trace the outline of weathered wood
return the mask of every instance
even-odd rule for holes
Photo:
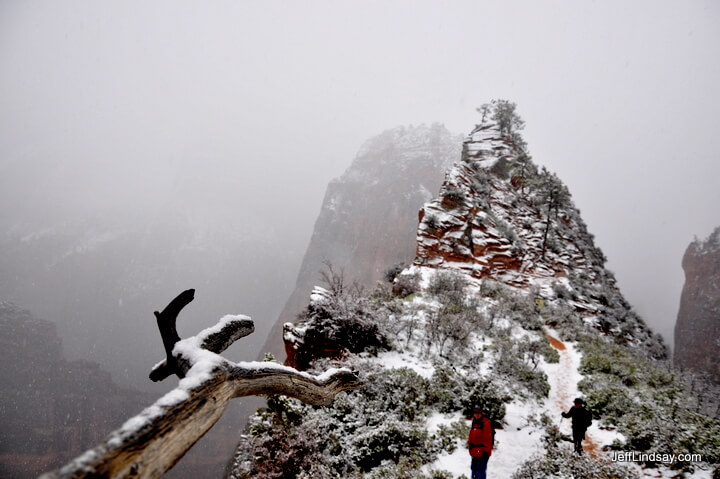
[[[179,377],[183,377],[178,386],[111,434],[104,443],[78,457],[59,470],[44,475],[39,479],[70,479],[111,478],[153,479],[161,476],[175,465],[192,446],[218,421],[232,398],[260,394],[283,394],[314,405],[330,405],[338,392],[362,388],[361,382],[355,374],[346,369],[332,370],[320,376],[314,376],[277,363],[265,362],[233,363],[218,355],[235,340],[248,335],[255,329],[250,318],[239,316],[226,316],[216,325],[190,338],[179,340],[175,326],[177,315],[193,298],[194,290],[187,290],[177,297],[160,313],[156,313],[164,347],[171,354],[165,362],[155,367],[152,374],[171,374],[169,364],[174,364]]]
[[[195,289],[190,289],[181,293],[168,304],[162,312],[154,312],[163,343],[166,354],[166,364],[169,369],[173,373],[177,374],[180,378],[184,377],[184,371],[180,367],[172,353],[174,346],[180,339],[176,327],[176,323],[177,317],[181,310],[194,299]]]
[[[205,337],[196,336],[202,340],[201,348],[219,354],[224,351],[237,340],[254,333],[254,322],[247,318],[227,323],[221,330],[211,332]],[[153,381],[157,382],[165,379],[175,373],[168,364],[166,359],[154,366],[148,377]]]

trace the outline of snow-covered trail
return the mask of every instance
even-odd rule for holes
[[[546,402],[549,415],[556,420],[562,434],[567,437],[572,438],[571,420],[562,418],[561,412],[565,412],[572,407],[574,398],[581,396],[577,383],[583,378],[579,371],[581,357],[580,353],[571,345],[563,343],[552,330],[548,330],[547,335],[553,348],[557,350],[560,356],[559,364],[547,364],[545,368],[551,387],[547,402]],[[584,450],[592,457],[597,457],[600,452],[600,447],[594,437],[592,427],[588,429],[583,446]]]

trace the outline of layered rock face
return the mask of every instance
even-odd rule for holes
[[[613,274],[605,269],[606,258],[596,246],[566,187],[555,175],[537,167],[532,161],[518,132],[489,120],[477,126],[465,140],[461,159],[449,170],[441,187],[439,197],[426,204],[419,214],[416,257],[412,267],[403,274],[421,273],[424,278],[424,270],[448,269],[463,273],[480,285],[485,278],[524,290],[550,304],[558,298],[573,307],[577,316],[623,343],[642,344],[650,356],[661,358],[666,356],[667,352],[661,338],[651,332],[635,313],[619,291]]]
[[[681,263],[685,273],[685,282],[682,292],[675,330],[675,341],[674,362],[677,367],[708,375],[713,382],[720,384],[720,309],[720,228],[718,228],[704,241],[696,240],[688,246]]]
[[[62,347],[53,323],[35,318],[31,313],[7,302],[0,302],[0,412],[2,431],[0,435],[0,476],[18,478],[37,477],[40,473],[60,466],[86,449],[95,445],[129,416],[138,412],[149,400],[149,396],[136,391],[120,388],[111,379],[110,374],[94,363],[87,361],[67,361],[63,358]]]
[[[367,141],[362,147],[348,170],[339,178],[330,183],[297,279],[296,287],[269,336],[263,351],[271,352],[280,359],[286,355],[282,340],[283,323],[294,321],[297,315],[306,305],[313,287],[321,283],[319,272],[325,268],[324,263],[329,261],[337,271],[344,270],[347,284],[356,281],[365,285],[371,285],[382,278],[385,271],[394,264],[413,261],[418,209],[437,193],[445,169],[460,156],[462,138],[451,134],[443,126],[437,125],[395,128]]]
[[[540,278],[567,278],[572,275],[585,274],[590,281],[602,280],[614,288],[615,280],[602,269],[605,260],[601,251],[595,247],[584,223],[569,199],[569,192],[556,177],[546,172],[541,176],[528,158],[521,166],[516,161],[525,153],[511,139],[503,135],[495,124],[485,124],[476,128],[465,141],[462,159],[447,174],[438,198],[429,203],[420,211],[417,249],[415,265],[452,267],[461,270],[478,279],[488,277],[514,286],[523,287]]]

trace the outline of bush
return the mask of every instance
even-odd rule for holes
[[[432,377],[429,381],[428,393],[428,401],[432,404],[442,413],[450,413],[461,410],[465,407],[463,401],[465,395],[469,394],[469,387],[464,378],[456,373],[455,369],[450,367],[441,365],[436,368]]]
[[[602,458],[594,459],[585,455],[579,456],[571,452],[570,448],[552,447],[543,455],[536,455],[527,461],[512,475],[512,479],[556,478],[561,479],[579,478],[588,479],[605,479],[609,478],[620,479],[634,479],[638,478],[637,474],[629,468]]]
[[[440,311],[430,313],[426,325],[426,330],[427,348],[429,351],[431,346],[435,346],[437,351],[440,356],[444,356],[448,342],[451,346],[451,354],[456,355],[465,351],[467,347],[471,333],[477,330],[482,321],[481,316],[472,308],[467,308],[462,305],[451,305],[443,307]]]
[[[541,370],[536,367],[539,361],[541,345],[540,341],[514,343],[511,339],[501,340],[495,340],[499,351],[494,370],[497,374],[509,378],[509,383],[513,385],[516,393],[521,394],[528,392],[535,397],[544,398],[549,394],[550,386],[547,380],[547,375]]]
[[[396,264],[389,268],[384,272],[384,278],[386,282],[392,283],[396,278],[407,266],[407,264],[402,262]]]
[[[437,216],[433,214],[425,215],[424,222],[428,230],[432,233],[436,233],[440,227],[440,222]]]
[[[403,298],[420,291],[420,279],[418,274],[399,274],[394,279],[393,287],[392,289],[394,294]]]
[[[480,295],[490,298],[499,298],[510,289],[504,284],[488,278],[483,278],[480,285]]]
[[[495,162],[489,170],[498,177],[502,179],[508,179],[510,175],[511,167],[511,162],[505,158],[501,158]]]
[[[544,344],[543,342],[541,353],[546,362],[551,363],[559,363],[560,359],[560,355],[557,349],[553,348],[547,337],[544,337]]]
[[[501,394],[497,387],[492,381],[485,379],[477,379],[474,385],[467,395],[462,399],[463,413],[466,417],[472,416],[472,410],[475,406],[479,406],[483,409],[485,416],[493,420],[500,421],[505,417],[506,410],[505,403],[510,402],[511,397]]]
[[[468,282],[463,275],[454,271],[440,270],[435,273],[430,280],[427,291],[438,298],[442,303],[459,305],[465,301],[465,294],[464,290]]]
[[[465,197],[464,192],[460,188],[456,187],[449,187],[444,193],[444,198],[448,200],[453,204],[458,204],[464,201]]]
[[[359,469],[366,472],[386,461],[398,463],[401,458],[406,458],[412,455],[427,456],[429,452],[429,437],[425,429],[396,419],[391,419],[375,427],[366,429],[363,434],[357,436],[354,441],[356,454],[352,459]]]

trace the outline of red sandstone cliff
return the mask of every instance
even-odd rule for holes
[[[685,282],[682,292],[680,305],[675,328],[675,343],[674,362],[677,367],[708,375],[713,381],[720,384],[720,310],[720,228],[717,228],[706,241],[696,240],[688,246],[681,263],[685,273]]]
[[[403,275],[416,275],[426,279],[439,269],[454,270],[468,276],[480,288],[489,280],[524,290],[550,304],[558,300],[573,307],[575,319],[591,324],[620,343],[641,346],[650,357],[665,358],[667,351],[660,337],[650,331],[622,295],[611,272],[605,268],[606,258],[596,245],[571,197],[569,190],[556,175],[534,164],[518,131],[524,123],[514,114],[514,104],[500,101],[489,105],[487,114],[465,140],[460,160],[447,172],[438,197],[427,203],[419,213],[416,256],[412,266],[395,281],[402,281]]]
[[[46,471],[60,466],[77,455],[101,441],[108,433],[122,424],[126,418],[138,412],[149,400],[149,396],[139,392],[118,387],[111,379],[110,374],[91,361],[68,361],[63,358],[62,346],[53,323],[33,317],[30,313],[10,303],[0,302],[0,416],[0,477],[33,478]]]

